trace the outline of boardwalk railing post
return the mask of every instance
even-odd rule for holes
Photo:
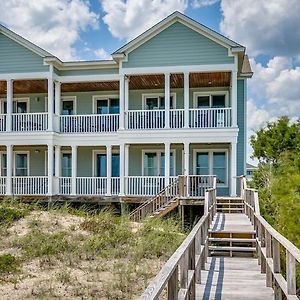
[[[195,255],[198,259],[196,260],[195,271],[195,283],[200,284],[201,282],[201,227],[196,234],[195,237]]]
[[[195,270],[195,239],[193,239],[189,248],[189,270]],[[195,271],[193,274],[192,284],[191,282],[189,297],[190,295],[190,299],[188,300],[194,300],[195,298]]]
[[[278,241],[274,238],[272,243],[273,245],[273,270],[274,274],[279,274],[281,273],[280,254],[280,245]],[[276,280],[274,280],[274,299],[277,300],[281,300],[282,298],[282,293],[281,289]]]
[[[266,240],[266,257],[267,259],[272,257],[272,241],[271,236],[267,230],[265,234]],[[268,287],[272,287],[272,272],[270,267],[267,262],[266,265],[266,286]]]
[[[178,265],[175,269],[168,282],[168,300],[173,300],[178,298]]]
[[[286,273],[287,287],[287,291],[288,295],[296,295],[296,263],[295,259],[292,255],[287,249],[286,251]]]

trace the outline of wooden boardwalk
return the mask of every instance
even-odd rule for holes
[[[196,300],[209,299],[260,299],[264,300],[273,299],[273,289],[266,286],[266,275],[261,273],[260,267],[258,264],[258,259],[251,256],[254,248],[251,245],[251,235],[255,234],[254,228],[249,219],[245,214],[239,213],[217,213],[214,218],[209,230],[210,234],[217,234],[224,237],[212,239],[217,241],[228,242],[229,246],[220,246],[220,249],[227,249],[222,254],[227,256],[213,256],[208,258],[205,268],[202,272],[201,284],[196,284]],[[234,253],[244,253],[251,257],[228,257]],[[242,243],[249,243],[250,240],[250,246],[246,247],[241,246]],[[237,245],[232,245],[233,241]],[[244,251],[239,251],[240,247]],[[237,236],[232,237],[233,233]]]

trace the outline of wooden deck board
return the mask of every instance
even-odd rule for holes
[[[272,288],[267,288],[265,285],[265,275],[260,273],[260,268],[257,259],[252,258],[230,257],[209,257],[204,271],[202,271],[202,284],[196,284],[196,300],[218,299],[233,299],[231,300],[240,299],[262,299],[264,300],[273,299],[273,292]]]

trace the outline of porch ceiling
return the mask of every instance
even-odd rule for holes
[[[190,83],[190,88],[203,87],[221,87],[230,86],[231,75],[230,72],[212,72],[208,73],[191,73],[189,81]],[[130,89],[164,89],[164,74],[154,74],[152,75],[136,75],[130,76],[130,83],[129,85]],[[171,88],[183,88],[184,84],[184,74],[171,74],[170,81]]]

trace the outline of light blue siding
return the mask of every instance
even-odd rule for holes
[[[43,65],[43,58],[37,54],[28,49],[23,46],[0,33],[0,73],[9,73],[32,72],[44,72],[49,70],[49,66]]]
[[[238,139],[237,150],[237,175],[245,175],[246,169],[246,163],[245,159],[246,153],[246,117],[247,119],[246,112],[246,93],[245,89],[244,80],[238,80],[237,85],[237,122],[239,129]]]
[[[221,64],[233,63],[234,61],[233,57],[229,57],[227,48],[222,46],[184,25],[179,22],[176,22],[142,45],[128,54],[128,62],[123,63],[123,68],[132,67],[147,67],[160,66],[183,65]]]
[[[101,75],[114,74],[118,74],[119,72],[119,71],[118,67],[114,68],[105,68],[93,69],[75,70],[56,70],[56,73],[59,75],[64,76],[91,75]]]

